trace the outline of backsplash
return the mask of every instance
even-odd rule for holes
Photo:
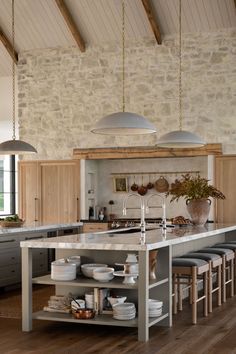
[[[163,158],[116,160],[86,161],[86,187],[89,192],[85,198],[87,201],[84,217],[88,217],[88,208],[92,205],[102,207],[106,207],[109,215],[111,212],[111,207],[108,202],[113,199],[112,212],[119,218],[123,218],[122,209],[123,201],[127,194],[132,192],[131,187],[134,182],[139,186],[143,184],[145,186],[150,182],[154,183],[162,176],[168,181],[169,185],[183,174],[190,171],[195,175],[198,171],[200,175],[207,178],[210,174],[210,168],[207,157],[185,157],[183,158]],[[167,219],[178,215],[182,215],[187,218],[188,216],[185,205],[185,200],[182,199],[177,202],[170,203],[170,197],[166,197],[166,207]],[[128,209],[126,218],[140,218],[140,202],[137,198],[133,197],[128,199],[128,207],[137,208],[139,209]],[[114,191],[114,178],[118,177],[127,179],[127,192]],[[162,209],[150,208],[149,213],[146,217],[154,218],[162,216]],[[152,206],[156,206],[158,202],[157,198],[153,198],[148,205]],[[158,193],[154,188],[147,191],[146,198],[153,193]],[[93,174],[92,181],[91,183],[91,174]],[[165,193],[160,194],[165,197]]]

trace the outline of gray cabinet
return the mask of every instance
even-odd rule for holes
[[[0,236],[0,287],[4,287],[16,284],[21,282],[21,255],[20,242],[25,240],[41,238],[47,237],[47,234],[42,234],[34,235],[36,234],[20,235],[13,235],[15,234],[7,236]],[[48,270],[48,253],[47,249],[33,249],[33,276],[37,276],[47,274]]]

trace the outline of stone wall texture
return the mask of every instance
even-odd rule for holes
[[[88,48],[83,54],[75,47],[31,51],[22,53],[20,57],[18,68],[19,132],[20,138],[31,143],[37,148],[38,153],[33,159],[55,159],[72,158],[72,148],[124,146],[155,145],[159,136],[171,130],[178,129],[178,38],[174,36],[165,37],[161,46],[150,40],[126,43],[126,74],[125,83],[126,111],[135,112],[148,118],[157,128],[157,134],[133,137],[110,137],[94,134],[90,132],[95,122],[105,115],[122,110],[122,72],[121,47],[113,43]],[[224,153],[236,153],[236,28],[213,33],[183,34],[183,73],[182,77],[183,105],[183,128],[199,134],[209,143],[222,143]]]

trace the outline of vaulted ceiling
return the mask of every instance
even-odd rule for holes
[[[88,46],[101,45],[108,41],[121,41],[121,0],[15,0],[15,45],[17,53],[27,50],[61,47],[77,46],[82,53]],[[126,39],[138,40],[147,38],[156,40],[157,45],[161,45],[162,39],[167,35],[176,33],[178,29],[178,0],[126,0]],[[211,32],[226,28],[236,27],[236,0],[182,0],[182,32]],[[11,74],[11,58],[9,52],[11,53],[11,0],[0,0],[0,76],[7,76]]]

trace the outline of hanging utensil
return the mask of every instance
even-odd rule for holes
[[[147,188],[148,187],[144,186],[143,181],[143,175],[142,177],[142,184],[138,189],[138,193],[143,196],[144,195],[147,193]]]
[[[135,183],[135,175],[133,176],[134,180],[133,184],[131,186],[131,190],[134,191],[138,191],[139,186]]]
[[[153,188],[154,186],[155,185],[151,182],[150,177],[150,173],[149,176],[149,181],[147,185],[147,188],[148,190]]]
[[[155,185],[155,189],[160,193],[164,193],[168,191],[169,189],[169,184],[167,180],[162,176],[161,175],[157,181],[156,179]]]

